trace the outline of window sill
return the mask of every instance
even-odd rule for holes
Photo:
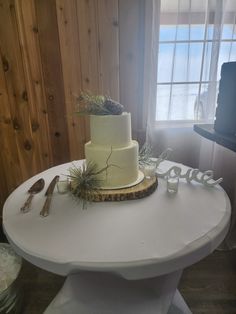
[[[192,127],[196,124],[202,125],[200,124],[212,123],[212,121],[205,121],[187,120],[189,121],[183,120],[178,120],[174,121],[155,121],[154,123],[154,127],[157,128],[161,129],[162,128],[194,128]]]

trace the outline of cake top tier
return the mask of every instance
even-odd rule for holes
[[[106,116],[92,115],[90,117],[90,125],[91,139],[91,143],[97,145],[108,145],[114,147],[122,147],[130,145],[132,140],[131,135],[131,117],[130,113],[124,112],[120,115],[104,115]]]

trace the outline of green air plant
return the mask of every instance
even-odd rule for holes
[[[139,165],[142,167],[149,165],[152,165],[156,163],[153,160],[153,153],[152,148],[149,144],[145,143],[141,148],[139,151]]]
[[[122,114],[124,108],[121,104],[113,100],[107,96],[99,95],[92,95],[91,93],[87,92],[81,92],[81,93],[77,100],[78,100],[78,109],[77,113],[81,115],[118,115]]]
[[[69,169],[70,175],[68,175],[68,176],[70,180],[70,189],[73,196],[74,196],[83,202],[83,208],[85,208],[87,202],[92,201],[93,197],[94,194],[99,193],[99,191],[101,184],[101,180],[98,179],[97,176],[100,172],[98,169],[97,165],[91,162],[86,163],[84,162],[81,167],[77,167],[77,166],[73,164],[73,166]],[[106,168],[104,168],[105,172]]]
[[[67,176],[70,180],[70,190],[72,195],[83,202],[83,209],[86,208],[87,202],[93,201],[95,194],[99,195],[99,191],[101,188],[102,181],[98,177],[99,174],[106,172],[106,175],[109,167],[113,166],[117,166],[113,164],[109,164],[109,160],[112,154],[112,146],[110,152],[106,161],[106,166],[100,169],[98,167],[95,163],[90,161],[88,162],[84,162],[80,168],[73,164],[73,166],[69,168],[70,175]]]

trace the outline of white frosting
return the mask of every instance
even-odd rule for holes
[[[101,184],[103,188],[107,188],[122,187],[131,184],[137,180],[138,176],[138,153],[139,147],[137,142],[131,139],[131,118],[130,113],[124,113],[121,115],[95,116],[93,114],[90,118],[91,141],[85,144],[85,153],[86,161],[93,161],[98,167],[98,169],[102,169],[107,166],[107,162],[109,166],[107,170],[98,175],[98,179],[103,180]]]
[[[107,166],[106,162],[109,156],[110,156],[108,163],[110,165],[107,170],[98,175],[98,178],[103,181],[101,185],[104,188],[122,187],[136,181],[138,176],[138,144],[136,141],[132,141],[130,145],[125,147],[119,148],[114,148],[111,146],[103,146],[95,145],[90,142],[85,145],[85,153],[87,161],[92,161],[97,164],[99,170]]]
[[[106,116],[92,115],[90,117],[90,123],[91,143],[99,145],[107,145],[115,147],[122,147],[130,145],[132,140],[131,135],[131,117],[130,113],[125,112],[121,115],[104,115]]]

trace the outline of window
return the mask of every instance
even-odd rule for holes
[[[213,121],[217,102],[217,97],[221,65],[225,62],[232,61],[236,61],[236,32],[235,19],[236,13],[233,6],[225,9],[223,0],[208,1],[194,0],[176,0],[168,1],[166,0],[161,2],[161,7],[157,80],[156,121],[183,121],[187,122],[198,121]],[[236,2],[232,2],[235,6]]]

